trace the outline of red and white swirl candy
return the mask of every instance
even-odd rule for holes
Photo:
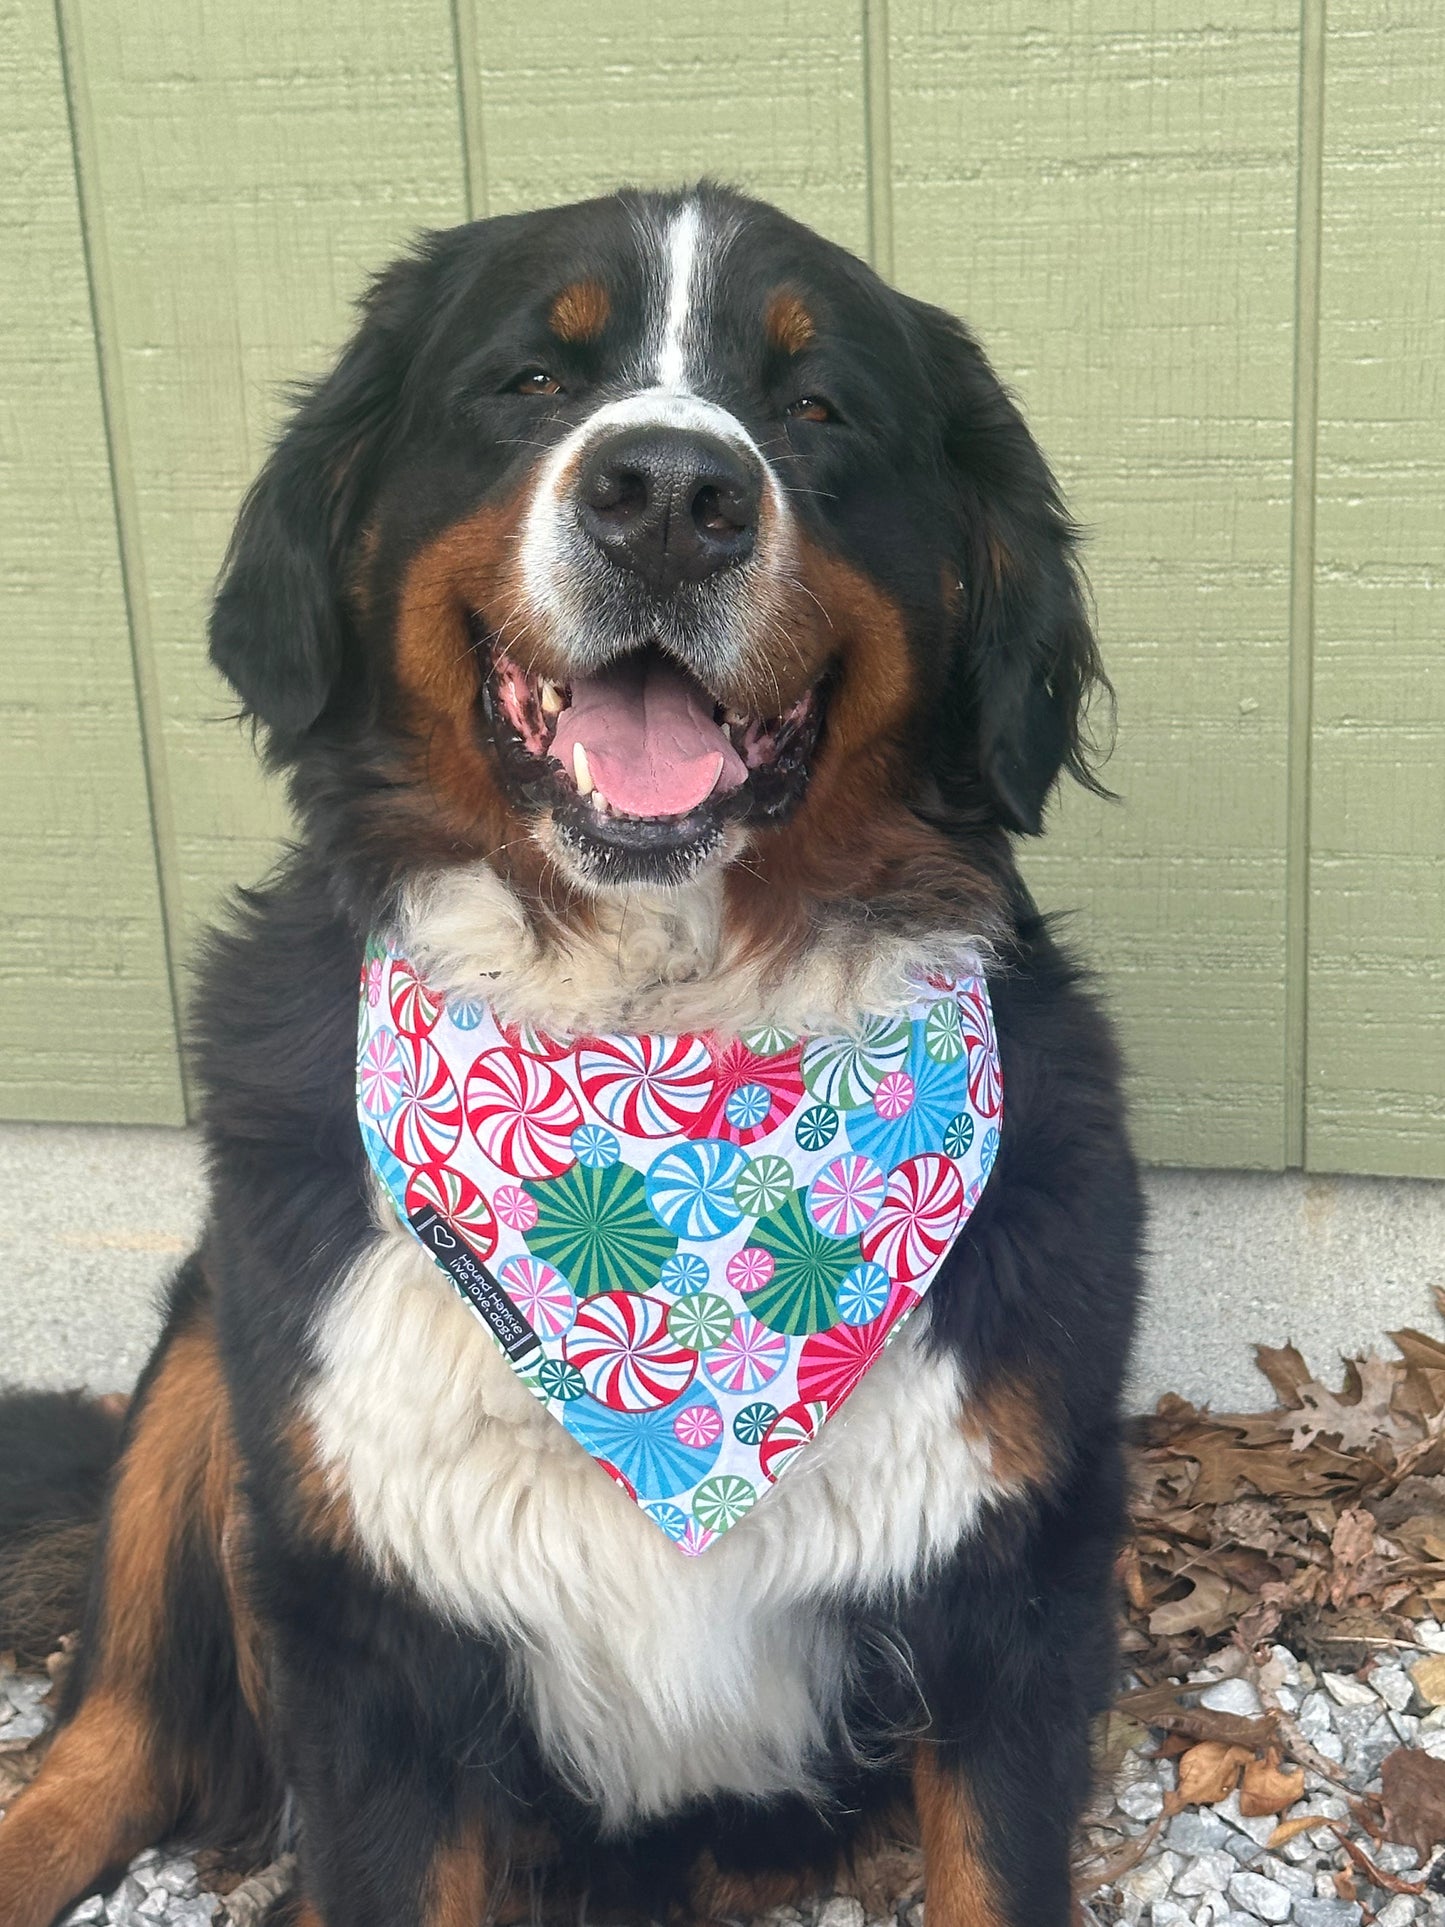
[[[388,1144],[399,1159],[412,1166],[440,1163],[453,1151],[461,1134],[462,1108],[456,1085],[439,1052],[427,1038],[404,1038],[399,1041],[403,1088],[398,1104],[385,1126]]]
[[[764,1475],[771,1483],[776,1480],[802,1447],[811,1441],[827,1417],[827,1406],[820,1401],[801,1401],[786,1408],[771,1424],[759,1448],[759,1465]]]
[[[939,1262],[951,1243],[964,1205],[964,1182],[954,1162],[941,1154],[927,1153],[901,1163],[892,1172],[883,1204],[861,1234],[860,1245],[864,1258],[883,1264],[895,1281],[907,1283],[926,1274]]]
[[[676,1344],[667,1333],[667,1308],[639,1293],[625,1291],[602,1294],[584,1302],[565,1341],[565,1359],[580,1371],[589,1392],[612,1410],[640,1413],[670,1404],[690,1386],[697,1367],[697,1354]]]
[[[854,1326],[844,1324],[807,1337],[798,1359],[797,1388],[803,1399],[823,1401],[830,1411],[843,1401],[882,1353],[891,1322],[882,1317],[867,1324]]]
[[[498,1232],[495,1215],[486,1198],[471,1180],[448,1165],[418,1167],[409,1177],[405,1193],[405,1206],[409,1215],[423,1208],[431,1208],[482,1259],[489,1258],[496,1245]]]
[[[558,1040],[531,1024],[498,1019],[498,1029],[509,1044],[527,1054],[549,1061],[557,1061],[570,1055],[573,1047],[569,1042]]]
[[[389,1003],[392,1016],[398,1030],[408,1037],[419,1038],[429,1035],[436,1025],[444,1007],[444,998],[429,987],[406,958],[394,958],[391,964],[389,986]]]
[[[714,1071],[710,1054],[700,1038],[689,1035],[636,1034],[594,1039],[578,1051],[580,1084],[588,1100],[609,1125],[633,1137],[656,1138],[686,1130],[706,1105],[713,1089]]]
[[[957,993],[963,1039],[968,1053],[968,1081],[970,1102],[982,1118],[991,1119],[998,1116],[1002,1105],[1002,1077],[998,1048],[985,991],[979,979],[970,977],[960,985]]]
[[[580,1104],[562,1077],[548,1064],[513,1046],[499,1046],[482,1053],[474,1062],[466,1080],[465,1099],[466,1120],[480,1148],[497,1168],[509,1175],[529,1179],[559,1176],[576,1162],[569,1140],[582,1119]]]

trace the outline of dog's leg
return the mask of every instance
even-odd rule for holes
[[[1121,1472],[1117,1444],[1107,1436],[1082,1452],[1065,1486],[997,1509],[909,1634],[930,1722],[913,1755],[912,1780],[924,1853],[927,1927],[1064,1927],[1076,1917],[1071,1876],[1072,1831],[1089,1792],[1091,1720],[1110,1702],[1116,1683],[1114,1559],[1121,1519]]]
[[[365,1812],[366,1837],[361,1838],[354,1814],[347,1842],[350,1858],[345,1862],[330,1847],[307,1861],[306,1893],[295,1918],[295,1927],[484,1927],[492,1892],[481,1821],[474,1817],[453,1825],[447,1838],[428,1844],[417,1833],[420,1815],[403,1796],[397,1809],[378,1785],[376,1802]],[[314,1811],[304,1823],[311,1838],[325,1822]]]
[[[1007,1927],[1010,1918],[997,1871],[987,1856],[985,1825],[965,1777],[955,1763],[945,1761],[937,1747],[924,1741],[915,1750],[912,1779],[925,1867],[925,1905],[929,1927]]]
[[[218,1579],[219,1539],[235,1479],[224,1395],[209,1320],[194,1314],[172,1325],[132,1416],[107,1517],[80,1658],[74,1705],[33,1783],[17,1799],[0,1827],[0,1920],[8,1927],[45,1927],[76,1894],[162,1836],[198,1791],[202,1768],[196,1741],[212,1721],[223,1748],[236,1729],[224,1703],[225,1672],[213,1662],[228,1653],[233,1683],[238,1669],[230,1625],[209,1623],[225,1616],[224,1582]],[[208,1548],[214,1599],[194,1599],[191,1581]],[[196,1699],[213,1696],[179,1719],[176,1702],[194,1686]],[[178,1616],[177,1592],[187,1596]]]

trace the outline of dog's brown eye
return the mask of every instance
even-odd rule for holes
[[[546,397],[561,395],[564,391],[561,382],[544,370],[529,370],[518,378],[513,385],[515,393]]]
[[[833,409],[824,399],[812,396],[803,396],[791,403],[786,411],[789,418],[814,422],[827,422],[835,419]]]

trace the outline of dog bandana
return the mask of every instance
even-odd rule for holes
[[[865,1019],[852,1034],[613,1034],[563,1041],[500,1021],[485,1002],[442,997],[405,957],[374,941],[366,951],[360,1005],[356,1104],[365,1148],[401,1219],[453,1280],[532,1393],[681,1550],[696,1555],[747,1514],[848,1397],[923,1296],[976,1204],[998,1149],[1003,1093],[991,1008],[982,975],[918,977],[916,999],[900,1015]]]

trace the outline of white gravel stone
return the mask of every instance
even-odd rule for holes
[[[1429,1731],[1422,1730],[1417,1737],[1417,1743],[1420,1749],[1434,1758],[1445,1758],[1445,1727],[1438,1727]]]
[[[1164,1898],[1153,1903],[1151,1911],[1151,1927],[1196,1927],[1198,1915],[1171,1898]]]
[[[866,1913],[862,1903],[855,1898],[838,1896],[827,1901],[817,1915],[817,1927],[866,1927]]]
[[[1342,1901],[1336,1897],[1314,1899],[1296,1902],[1294,1913],[1295,1927],[1358,1927],[1362,1919],[1362,1909],[1358,1903]]]
[[[1326,1671],[1321,1675],[1323,1683],[1331,1698],[1341,1707],[1358,1707],[1370,1705],[1377,1698],[1369,1685],[1348,1675]]]
[[[1207,1688],[1200,1696],[1200,1705],[1211,1710],[1243,1717],[1256,1717],[1262,1713],[1263,1706],[1258,1693],[1251,1682],[1242,1678],[1222,1679]]]
[[[1322,1818],[1342,1821],[1350,1818],[1350,1810],[1346,1799],[1336,1788],[1327,1786],[1300,1802],[1293,1811],[1317,1815]]]
[[[1414,1636],[1418,1644],[1427,1651],[1434,1653],[1445,1653],[1445,1630],[1433,1619],[1426,1619],[1414,1623]]]
[[[1371,1857],[1382,1870],[1398,1875],[1416,1870],[1418,1866],[1418,1857],[1414,1849],[1401,1843],[1386,1841],[1371,1849]]]
[[[1308,1737],[1313,1737],[1319,1733],[1333,1730],[1334,1718],[1334,1709],[1327,1694],[1316,1689],[1309,1692],[1302,1701],[1298,1715],[1298,1724]]]
[[[1413,1683],[1404,1668],[1393,1663],[1377,1664],[1370,1672],[1369,1683],[1373,1691],[1395,1712],[1403,1712],[1410,1703],[1414,1692]]]
[[[1138,1916],[1138,1912],[1166,1896],[1180,1868],[1180,1858],[1166,1848],[1122,1876],[1116,1884],[1127,1914]]]
[[[1237,1865],[1231,1855],[1221,1850],[1211,1850],[1195,1856],[1183,1868],[1172,1883],[1174,1893],[1186,1896],[1198,1896],[1222,1893],[1237,1870]]]
[[[1225,1820],[1231,1829],[1246,1836],[1258,1846],[1264,1846],[1278,1824],[1277,1816],[1243,1816],[1240,1811],[1239,1794],[1237,1789],[1229,1794],[1225,1800],[1216,1804],[1214,1811]]]
[[[1228,1832],[1225,1822],[1210,1810],[1185,1809],[1171,1818],[1165,1836],[1170,1846],[1187,1855],[1197,1855],[1221,1847]]]
[[[1277,1882],[1295,1896],[1312,1896],[1314,1891],[1313,1875],[1302,1868],[1288,1863],[1274,1854],[1266,1853],[1254,1865],[1254,1871]]]
[[[216,1918],[219,1903],[214,1896],[208,1895],[178,1902],[175,1909],[168,1917],[168,1927],[208,1927]]]
[[[1241,1870],[1232,1876],[1228,1889],[1230,1896],[1239,1906],[1263,1920],[1274,1924],[1289,1919],[1293,1898],[1288,1890],[1277,1882],[1255,1872]]]
[[[1385,1758],[1400,1747],[1400,1739],[1389,1718],[1385,1717],[1376,1721],[1352,1743],[1347,1741],[1345,1753],[1346,1770],[1362,1787],[1375,1779]]]
[[[1152,1779],[1126,1787],[1116,1795],[1116,1805],[1130,1819],[1143,1822],[1151,1821],[1161,1813],[1163,1808],[1164,1793]]]
[[[107,1906],[104,1897],[93,1895],[73,1909],[63,1917],[62,1927],[88,1927],[89,1923],[104,1921]]]
[[[1417,1917],[1418,1909],[1414,1899],[1407,1895],[1394,1895],[1376,1914],[1377,1927],[1410,1927]]]
[[[192,1898],[199,1892],[199,1882],[193,1865],[185,1859],[176,1859],[167,1862],[158,1872],[157,1884],[170,1894],[179,1898]]]
[[[113,1918],[123,1911],[137,1912],[141,1901],[146,1897],[146,1890],[136,1876],[128,1874],[110,1898],[109,1909]]]
[[[38,1709],[18,1711],[0,1727],[0,1742],[27,1741],[35,1738],[45,1731],[49,1723],[46,1713]]]
[[[1282,1685],[1297,1687],[1301,1684],[1301,1664],[1286,1646],[1275,1644],[1270,1647],[1270,1657],[1260,1669],[1261,1682],[1271,1691]]]

